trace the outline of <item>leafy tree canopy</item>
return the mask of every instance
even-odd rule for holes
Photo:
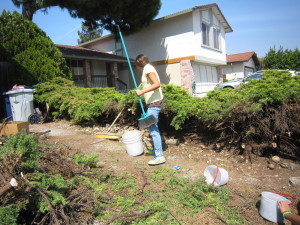
[[[84,25],[84,23],[83,22],[81,27],[82,31],[78,31],[79,39],[77,39],[78,44],[80,44],[97,38],[101,37],[102,33],[103,33],[103,29],[91,29],[88,27]]]
[[[143,0],[139,1],[133,0],[65,0],[12,0],[15,5],[19,7],[22,6],[23,15],[25,15],[28,19],[32,20],[33,14],[37,11],[42,9],[45,13],[51,6],[58,6],[63,9],[67,9],[72,17],[84,18],[85,24],[93,29],[97,28],[99,26],[114,33],[118,32],[114,24],[118,24],[125,33],[133,32],[137,31],[143,27],[148,25],[157,14],[161,6],[160,0]]]
[[[71,77],[71,73],[60,51],[46,34],[34,23],[30,21],[17,12],[11,13],[4,10],[0,16],[0,61],[5,61],[13,64],[13,70],[11,76],[12,80],[10,85],[16,84],[22,84],[30,86],[40,82],[48,80],[58,76],[69,78]]]
[[[285,51],[281,45],[278,51],[275,47],[270,49],[263,61],[262,64],[263,69],[283,69],[296,70],[300,70],[300,52],[297,47],[295,50],[285,49]]]

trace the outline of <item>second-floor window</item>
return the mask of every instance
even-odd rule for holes
[[[205,45],[209,46],[209,32],[210,28],[209,30],[209,25],[205,24],[207,23],[202,23],[202,35],[203,45]]]
[[[220,30],[216,28],[213,28],[213,32],[214,46],[212,46],[216,49],[220,49],[219,38],[220,34]]]

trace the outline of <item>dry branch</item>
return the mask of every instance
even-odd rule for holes
[[[144,189],[146,185],[150,185],[151,184],[147,182],[147,177],[145,175],[143,170],[141,170],[141,173],[143,178],[144,184],[143,184],[141,189],[140,192],[142,194]]]

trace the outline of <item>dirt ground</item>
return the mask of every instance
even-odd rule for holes
[[[96,137],[95,133],[102,133],[101,128],[83,128],[72,125],[66,121],[59,121],[48,123],[30,125],[30,132],[40,133],[49,130],[51,131],[45,135],[41,135],[40,138],[43,142],[66,146],[69,151],[88,154],[97,153],[100,155],[100,163],[104,168],[111,169],[116,175],[131,174],[139,179],[143,179],[140,171],[144,170],[148,172],[152,171],[160,167],[166,166],[172,169],[176,166],[180,167],[179,171],[181,176],[194,180],[203,177],[205,168],[209,165],[216,165],[228,171],[229,175],[229,179],[226,185],[230,191],[230,206],[237,207],[239,213],[247,220],[254,224],[275,224],[262,218],[259,214],[259,205],[260,193],[264,191],[282,193],[288,194],[300,199],[300,187],[294,187],[289,184],[289,177],[300,177],[300,164],[286,159],[280,159],[280,163],[274,163],[275,169],[269,169],[268,166],[272,160],[268,158],[257,157],[253,159],[252,163],[238,155],[233,155],[226,151],[217,152],[213,150],[213,146],[206,146],[201,143],[190,142],[180,143],[177,145],[169,145],[164,151],[167,161],[165,164],[157,166],[148,166],[147,162],[151,159],[151,156],[142,155],[134,157],[127,154],[125,146],[121,139],[117,140],[101,139]],[[206,213],[199,215],[195,221],[191,221],[191,224],[225,224],[224,222],[213,218],[207,211]],[[283,163],[296,163],[296,168],[283,168],[278,164]],[[297,213],[296,204],[292,206],[293,212]],[[291,224],[287,221],[286,224]]]

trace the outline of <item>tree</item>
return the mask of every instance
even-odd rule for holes
[[[71,78],[71,73],[69,68],[68,68],[60,50],[56,47],[49,37],[34,23],[25,18],[24,16],[16,12],[11,13],[4,10],[0,17],[0,61],[5,61],[13,64],[14,71],[12,71],[13,82],[19,84],[24,84],[30,86],[42,81],[46,81],[55,77],[59,76],[67,78]]]
[[[81,26],[82,32],[78,31],[78,34],[80,39],[77,39],[78,44],[80,44],[97,38],[101,37],[102,33],[103,33],[103,29],[91,29],[87,26],[83,25],[85,24],[83,22]]]
[[[281,45],[278,51],[277,51],[275,47],[270,49],[263,61],[262,64],[262,68],[265,69],[283,69],[296,70],[300,70],[300,52],[297,47],[295,50],[291,50],[287,49],[284,50],[282,46]]]
[[[67,9],[72,17],[83,18],[86,22],[84,23],[92,29],[100,27],[110,31],[113,33],[117,33],[116,24],[119,25],[124,33],[128,33],[137,31],[143,27],[149,25],[150,23],[157,14],[161,6],[160,0],[119,0],[48,0],[12,0],[15,5],[19,7],[22,6],[22,12],[24,16],[31,20],[35,12],[42,9],[45,13],[51,6],[58,6],[63,9]]]

